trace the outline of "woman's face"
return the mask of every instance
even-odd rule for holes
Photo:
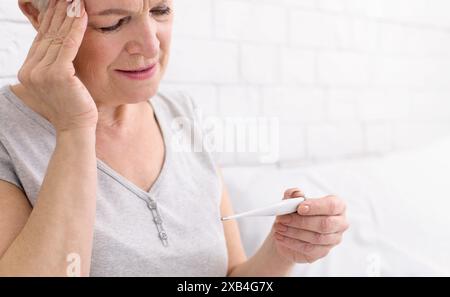
[[[86,33],[77,57],[74,62],[77,74],[89,90],[96,102],[109,106],[142,102],[150,98],[156,94],[160,82],[168,64],[171,40],[173,17],[173,0],[85,0],[86,9],[89,19]],[[137,70],[148,69],[150,65],[155,65],[151,70],[140,72],[128,72]]]

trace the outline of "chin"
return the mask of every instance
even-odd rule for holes
[[[154,96],[155,96],[158,90],[158,86],[147,86],[137,89],[136,88],[132,89],[124,90],[123,93],[125,98],[127,98],[127,102],[130,104],[140,103],[148,100]]]

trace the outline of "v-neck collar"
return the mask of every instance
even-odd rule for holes
[[[171,154],[168,144],[168,136],[166,123],[163,122],[159,113],[160,111],[155,103],[156,99],[156,96],[148,100],[148,102],[152,107],[163,138],[164,146],[165,147],[164,160],[161,170],[158,176],[148,191],[142,189],[133,183],[113,169],[107,164],[103,161],[97,158],[98,168],[134,193],[139,196],[144,195],[144,199],[149,196],[155,200],[158,189],[161,182],[164,178],[168,169],[170,160]]]

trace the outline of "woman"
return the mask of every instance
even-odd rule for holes
[[[2,88],[0,95],[0,218],[0,275],[163,276],[191,275],[206,276],[268,275],[277,276],[288,275],[295,263],[313,262],[323,257],[340,242],[347,227],[344,201],[332,196],[306,201],[294,214],[279,216],[258,252],[248,260],[244,252],[236,222],[221,223],[219,217],[232,214],[232,206],[219,171],[208,152],[188,153],[175,152],[171,145],[173,135],[170,127],[175,118],[184,117],[192,121],[196,119],[192,102],[188,97],[178,94],[162,94],[157,90],[168,63],[173,19],[173,0],[83,0],[79,17],[68,16],[68,0],[19,0],[19,6],[38,32],[27,57],[18,75],[19,84]],[[284,198],[304,196],[297,187],[284,192]],[[193,137],[201,137],[197,130]]]

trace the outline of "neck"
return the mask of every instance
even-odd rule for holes
[[[138,118],[140,110],[137,108],[137,104],[124,104],[116,106],[106,106],[98,104],[97,107],[99,116],[97,126],[97,132],[100,133],[114,134],[118,133],[119,134],[126,133],[135,125],[133,125]]]

